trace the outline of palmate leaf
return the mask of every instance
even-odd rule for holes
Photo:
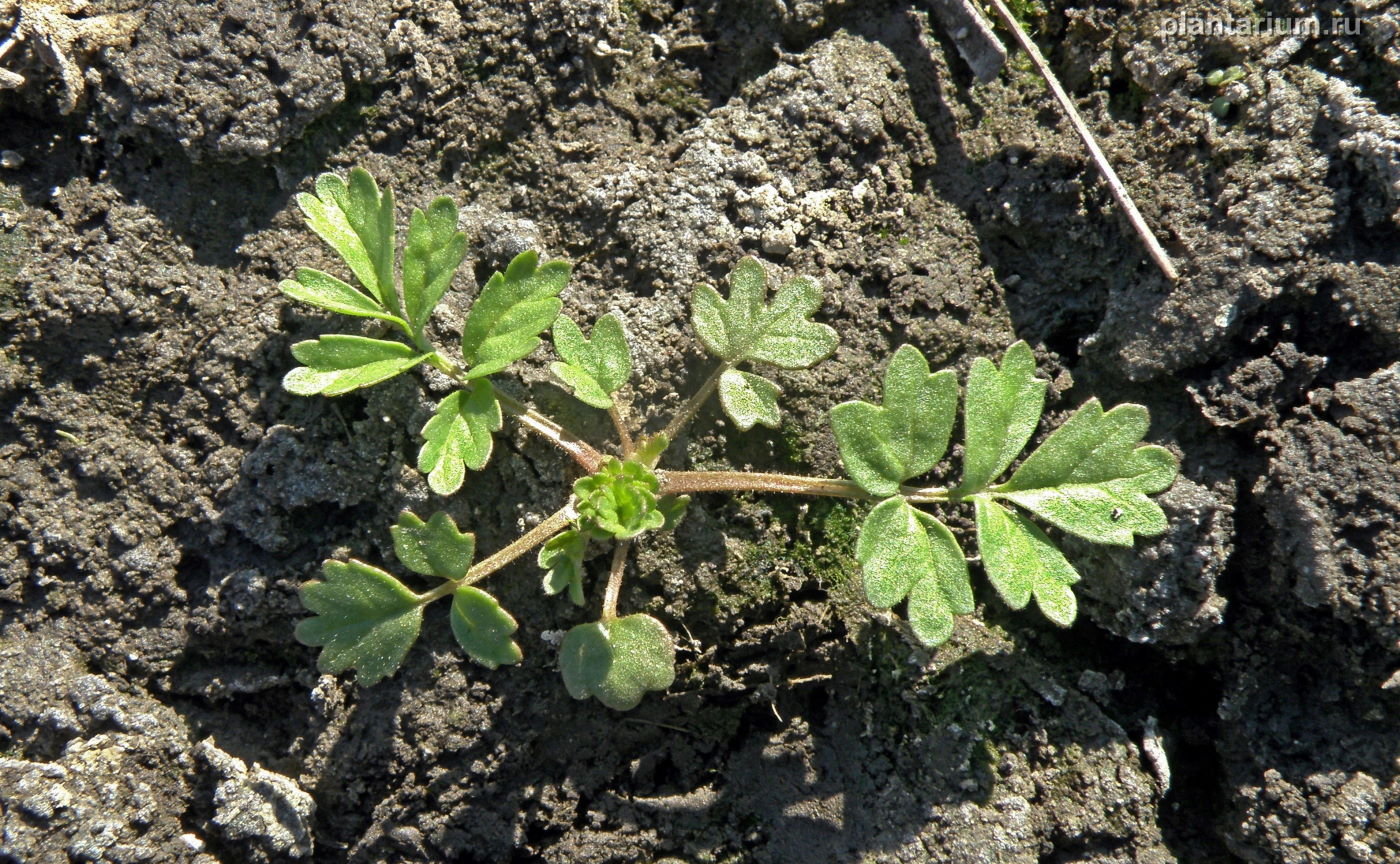
[[[434,415],[423,428],[424,443],[419,451],[417,465],[419,470],[427,474],[430,488],[439,495],[448,495],[457,491],[464,481],[466,470],[481,470],[489,460],[493,447],[493,433],[503,426],[503,416],[499,402],[489,382],[480,380],[473,383],[471,391],[457,390],[443,399]]]
[[[326,674],[338,674],[348,669],[356,668],[358,683],[370,685],[394,673],[419,634],[423,608],[419,597],[386,572],[363,562],[327,560],[322,569],[324,580],[307,583],[299,592],[303,605],[316,616],[298,622],[294,635],[304,644],[322,649],[317,667]]]
[[[560,669],[568,692],[576,699],[594,697],[613,710],[625,711],[637,706],[647,691],[667,689],[675,681],[674,643],[670,635],[659,621],[645,614],[634,614],[605,622],[597,622],[577,625],[567,633],[560,647]]]
[[[742,431],[748,431],[757,423],[776,430],[780,425],[780,411],[776,400],[781,391],[774,383],[758,375],[731,369],[722,374],[718,387],[722,407],[735,425]]]
[[[1048,382],[1035,376],[1035,358],[1026,342],[1018,341],[1007,349],[999,369],[993,362],[985,358],[974,359],[968,378],[964,412],[965,444],[964,480],[960,487],[960,493],[971,494],[983,490],[1009,466],[1033,435],[1042,413]]]
[[[517,623],[499,604],[493,596],[472,586],[463,586],[455,590],[450,613],[451,628],[460,645],[471,658],[491,669],[504,665],[512,665],[520,661],[522,653],[519,647],[511,638],[517,629]]]
[[[908,616],[915,633],[922,642],[931,647],[941,644],[951,636],[954,615],[973,612],[974,603],[966,559],[951,531],[937,519],[916,509],[900,498],[889,498],[876,506],[862,525],[855,553],[861,565],[867,599],[878,608],[889,608],[908,597]]]
[[[429,355],[420,353],[402,343],[344,334],[327,334],[316,339],[297,343],[292,349],[294,357],[306,365],[292,369],[284,376],[283,385],[289,392],[305,396],[317,394],[336,396],[392,378],[426,360]]]
[[[460,532],[449,514],[441,511],[434,513],[426,523],[410,511],[404,510],[391,530],[396,556],[402,564],[417,573],[455,581],[464,577],[472,563],[475,550],[475,538],[473,534]]]
[[[415,209],[411,215],[402,264],[402,283],[405,314],[415,334],[420,334],[451,282],[466,253],[466,235],[457,230],[458,210],[450,198],[440,197],[431,202],[426,212]]]
[[[562,361],[551,363],[551,370],[582,402],[604,410],[613,407],[611,395],[623,386],[631,375],[632,365],[627,335],[620,319],[611,313],[599,318],[593,328],[591,341],[585,338],[577,324],[567,317],[558,317],[553,326],[553,341]]]
[[[729,298],[725,299],[710,285],[697,286],[692,297],[692,323],[703,344],[713,355],[733,366],[749,360],[763,362],[788,369],[807,368],[832,354],[840,338],[831,327],[809,320],[822,304],[822,290],[816,282],[806,277],[794,278],[780,287],[771,305],[767,303],[767,279],[762,264],[752,257],[744,257],[731,272]]]
[[[309,226],[338,253],[367,292],[395,316],[402,318],[402,309],[394,285],[394,200],[392,190],[387,189],[381,194],[373,178],[363,168],[353,168],[348,175],[348,182],[333,174],[321,174],[315,182],[316,194],[302,193],[296,198]]]
[[[540,343],[539,335],[553,324],[562,305],[558,296],[567,283],[571,269],[567,262],[553,261],[539,266],[537,253],[528,251],[514,257],[504,273],[497,272],[489,279],[467,315],[462,334],[462,352],[468,366],[466,378],[475,378],[495,373],[531,353]]]
[[[1136,404],[1122,404],[1105,413],[1098,400],[1093,398],[1050,435],[995,492],[1062,529],[1092,542],[1130,547],[1135,536],[1156,536],[1167,531],[1167,520],[1160,506],[1146,496],[1169,488],[1179,470],[1174,456],[1167,449],[1153,445],[1138,446],[1149,426],[1148,409]]]
[[[955,374],[949,369],[930,375],[928,362],[917,348],[907,344],[898,348],[884,375],[883,407],[860,401],[847,402],[832,408],[830,418],[842,461],[852,479],[870,494],[886,496],[895,494],[905,480],[927,473],[941,460],[947,448],[956,414],[958,391]]]
[[[1072,624],[1077,614],[1077,601],[1070,587],[1080,579],[1078,573],[1040,528],[1020,514],[1004,507],[985,494],[974,496],[979,551],[987,576],[1002,598],[1013,609],[1023,609],[1033,596],[1044,615],[1055,623],[1066,627]]]

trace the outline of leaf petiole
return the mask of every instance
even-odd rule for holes
[[[733,364],[726,362],[718,366],[701,386],[684,405],[680,411],[665,428],[661,434],[665,436],[668,441],[674,442],[693,418],[703,404],[716,389],[724,373],[732,368]]]
[[[612,621],[617,617],[617,607],[627,556],[630,550],[631,540],[625,540],[617,543],[615,547],[609,577],[604,596],[601,620],[605,623]]]

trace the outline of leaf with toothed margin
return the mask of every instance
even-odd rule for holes
[[[692,294],[692,324],[709,353],[733,365],[748,361],[764,362],[787,369],[808,368],[831,354],[840,340],[832,327],[809,320],[822,304],[822,290],[815,281],[806,277],[793,278],[779,288],[771,304],[767,302],[767,277],[762,264],[753,257],[744,257],[729,274],[730,292],[726,300],[712,286],[700,285]]]
[[[426,523],[410,511],[404,510],[391,530],[396,556],[402,564],[417,573],[455,581],[464,577],[471,565],[475,550],[475,538],[473,534],[460,532],[455,523],[447,513],[438,510]]]
[[[455,591],[450,613],[451,628],[458,642],[470,657],[489,668],[518,663],[522,657],[521,649],[510,637],[517,631],[517,623],[499,604],[494,596],[472,586],[462,586]]]
[[[605,409],[613,407],[611,395],[623,386],[631,375],[632,367],[627,335],[620,319],[611,313],[598,319],[593,328],[591,340],[585,338],[577,325],[568,317],[559,317],[554,324],[553,337],[556,349],[562,359],[551,364],[551,370],[571,391],[580,400],[594,407]]]
[[[304,396],[316,395],[337,396],[390,379],[425,361],[429,357],[402,343],[344,334],[328,334],[318,338],[297,343],[292,349],[293,356],[305,365],[294,368],[284,376],[283,385],[289,392]]]
[[[560,647],[560,667],[567,690],[576,699],[596,698],[609,708],[623,712],[637,706],[647,691],[666,690],[675,679],[673,639],[660,622],[646,614],[634,614],[609,621],[577,625],[567,633]]]
[[[352,668],[357,670],[357,681],[367,687],[394,673],[419,635],[423,609],[419,597],[388,573],[364,562],[327,560],[322,567],[323,580],[309,582],[300,589],[302,604],[315,615],[298,623],[295,635],[303,644],[323,648],[317,662],[320,672],[338,674]]]
[[[555,322],[562,304],[558,296],[566,285],[571,271],[570,265],[560,260],[539,265],[537,252],[527,251],[515,257],[503,273],[498,271],[490,278],[467,314],[462,333],[462,354],[468,366],[465,377],[476,378],[495,373],[531,353],[541,343],[539,336]]]
[[[337,252],[369,295],[396,317],[402,318],[402,309],[394,284],[394,199],[392,190],[386,189],[381,193],[372,176],[361,167],[349,171],[348,182],[331,173],[321,174],[315,182],[315,194],[301,193],[296,198],[310,228]]]
[[[729,369],[722,374],[718,387],[721,404],[727,415],[741,431],[747,431],[757,424],[776,429],[780,424],[780,411],[776,400],[781,390],[766,378],[754,374]]]
[[[418,470],[428,474],[429,485],[436,494],[448,495],[457,491],[464,481],[466,470],[480,471],[489,460],[493,447],[493,433],[503,426],[503,416],[499,402],[488,380],[474,381],[471,391],[458,390],[443,399],[434,415],[422,430],[424,441],[418,456]]]

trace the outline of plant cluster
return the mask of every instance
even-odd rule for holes
[[[423,428],[417,466],[438,495],[452,495],[491,458],[494,437],[508,415],[568,454],[584,471],[559,509],[505,548],[477,561],[475,539],[441,511],[425,519],[405,511],[390,530],[401,567],[441,582],[420,594],[383,568],[357,560],[324,562],[321,578],[302,587],[302,602],[313,615],[296,628],[299,641],[322,649],[318,666],[329,674],[355,669],[362,684],[374,683],[396,671],[419,633],[426,606],[450,596],[449,625],[467,656],[490,668],[518,662],[517,623],[478,583],[536,548],[544,591],[585,606],[588,546],[611,543],[613,553],[597,620],[571,628],[560,643],[558,663],[568,692],[623,711],[674,682],[674,643],[664,624],[646,613],[619,614],[618,603],[629,548],[649,532],[671,530],[683,517],[691,494],[746,491],[831,496],[871,502],[855,549],[869,603],[884,610],[902,603],[914,635],[931,648],[950,639],[956,617],[975,611],[969,564],[958,539],[932,507],[972,505],[982,569],[1002,600],[1015,610],[1034,602],[1051,621],[1066,627],[1076,619],[1075,569],[1030,515],[1091,542],[1120,546],[1167,530],[1166,517],[1150,496],[1169,487],[1177,472],[1176,459],[1163,447],[1140,444],[1149,424],[1145,407],[1127,403],[1107,411],[1090,399],[1002,480],[1040,426],[1047,387],[1025,342],[1011,345],[999,362],[976,359],[962,395],[953,371],[933,372],[917,347],[901,345],[884,370],[881,405],[856,400],[833,407],[829,417],[847,478],[822,478],[768,473],[663,469],[660,461],[712,393],[738,429],[780,426],[779,389],[769,370],[809,368],[835,352],[838,333],[812,319],[822,303],[822,290],[812,278],[796,277],[771,292],[760,262],[744,257],[730,273],[727,297],[706,284],[692,293],[692,328],[718,366],[663,430],[649,435],[635,428],[626,396],[632,365],[627,331],[617,315],[602,315],[587,335],[560,310],[571,267],[524,252],[486,282],[466,315],[458,353],[434,345],[424,329],[465,256],[466,242],[448,197],[413,212],[397,264],[393,195],[358,168],[345,179],[326,173],[298,200],[310,227],[338,253],[359,285],[307,267],[280,285],[287,295],[329,311],[385,321],[398,338],[331,334],[292,347],[299,366],[285,375],[284,387],[297,395],[340,395],[427,365],[449,377],[455,385]],[[619,439],[611,456],[507,393],[497,376],[538,348],[547,332],[557,355],[552,374],[582,402],[610,414]],[[961,394],[964,451],[961,483],[944,488],[916,484],[943,461],[955,428]]]

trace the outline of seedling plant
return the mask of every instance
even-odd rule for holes
[[[297,395],[341,395],[429,365],[454,383],[424,427],[416,465],[437,495],[455,495],[492,458],[494,437],[508,417],[565,452],[585,472],[558,509],[504,548],[478,560],[475,537],[442,511],[423,518],[405,510],[390,531],[401,568],[441,582],[419,593],[382,567],[357,560],[328,560],[300,597],[313,616],[299,622],[296,638],[320,649],[319,668],[332,675],[354,668],[363,684],[373,684],[396,671],[419,634],[426,608],[447,599],[450,628],[467,656],[489,668],[520,662],[516,621],[480,583],[526,554],[535,553],[545,592],[587,606],[585,561],[592,543],[613,547],[596,621],[572,627],[559,644],[558,666],[569,694],[625,711],[674,681],[674,641],[665,624],[648,614],[619,612],[619,599],[629,550],[649,533],[674,529],[693,494],[752,492],[839,497],[871,504],[855,547],[867,599],[877,610],[903,605],[912,634],[930,648],[949,640],[956,617],[975,611],[969,563],[959,540],[938,515],[944,507],[972,506],[981,568],[1004,603],[1019,611],[1032,601],[1055,624],[1068,627],[1076,618],[1075,569],[1031,516],[1090,542],[1124,547],[1168,529],[1162,509],[1148,497],[1170,486],[1178,464],[1166,448],[1140,443],[1149,426],[1146,408],[1126,403],[1107,411],[1091,398],[1004,478],[1040,426],[1047,388],[1024,341],[1010,345],[998,363],[981,357],[973,362],[962,395],[954,371],[933,372],[918,348],[903,344],[885,365],[881,404],[853,400],[830,409],[830,421],[846,476],[831,478],[769,473],[662,469],[661,459],[713,394],[738,430],[780,426],[779,389],[771,371],[808,368],[832,355],[839,341],[833,328],[811,320],[823,302],[817,281],[797,276],[771,292],[763,265],[751,257],[740,260],[729,275],[727,296],[704,284],[691,295],[692,327],[716,368],[664,428],[649,435],[636,427],[625,393],[633,366],[625,323],[613,313],[598,317],[588,333],[560,311],[571,265],[524,252],[488,280],[466,314],[458,350],[449,351],[430,340],[426,326],[464,259],[467,246],[453,201],[443,196],[411,215],[401,255],[397,254],[393,193],[356,168],[345,179],[326,173],[298,201],[309,225],[344,261],[357,285],[307,267],[279,286],[288,296],[334,313],[381,320],[394,338],[332,333],[292,346],[299,365],[284,376],[284,388]],[[588,443],[509,393],[499,376],[538,348],[547,334],[555,352],[552,373],[580,402],[609,414],[618,439],[608,449]],[[919,484],[947,455],[962,396],[963,465],[961,483],[938,487]]]

